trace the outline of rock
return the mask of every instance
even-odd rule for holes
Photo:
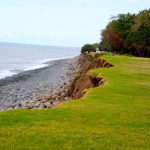
[[[44,108],[51,108],[52,106],[51,102],[48,102],[44,103]]]
[[[65,97],[66,93],[64,92],[60,94],[62,95],[60,96]]]
[[[39,104],[41,105],[37,108],[42,109],[44,108],[44,104]]]
[[[26,108],[28,109],[33,109],[34,107],[35,106],[31,105]]]
[[[26,102],[23,107],[26,108],[30,107],[31,104],[28,102]]]
[[[20,103],[13,108],[15,109],[19,109],[23,107],[24,106]]]
[[[64,81],[64,85],[67,85],[66,81],[65,83]]]
[[[56,101],[54,102],[53,103],[54,106],[58,104],[60,102]]]
[[[61,99],[57,97],[55,100],[55,101],[59,101]]]
[[[65,93],[68,94],[69,93],[69,89],[65,89]]]
[[[18,106],[19,108],[23,107],[22,103],[19,103]]]
[[[65,97],[64,99],[65,101],[69,100],[69,97]]]
[[[40,104],[39,100],[38,102],[37,100],[34,104],[34,107],[38,107]]]

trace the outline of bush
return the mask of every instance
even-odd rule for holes
[[[95,50],[98,49],[99,51],[100,45],[99,43],[95,43],[91,45],[93,46]]]
[[[96,50],[92,45],[88,44],[84,45],[81,49],[81,53],[83,53],[88,52],[88,53],[92,52],[96,52]]]

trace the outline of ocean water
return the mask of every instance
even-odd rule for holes
[[[80,54],[80,48],[69,47],[49,46],[36,45],[16,44],[4,43],[0,43],[0,79],[19,73],[23,71],[32,70],[40,68],[47,66],[46,62],[54,60],[62,59],[67,58],[71,58]]]

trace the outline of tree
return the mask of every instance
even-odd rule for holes
[[[141,12],[136,16],[135,23],[132,27],[132,31],[128,36],[125,43],[127,48],[134,49],[136,56],[145,57],[150,57],[150,10],[145,10]]]
[[[92,52],[96,52],[96,50],[92,45],[88,44],[84,45],[81,49],[81,53],[83,53],[88,52],[88,53]]]
[[[111,31],[116,33],[120,35],[121,36],[125,37],[130,33],[132,25],[133,25],[135,21],[134,22],[135,16],[135,14],[132,14],[129,13],[125,14],[119,14],[116,18],[116,19],[111,22],[110,22],[108,26]]]
[[[105,51],[109,51],[120,54],[124,54],[126,53],[137,56],[144,57],[150,57],[150,9],[148,10],[146,10],[142,11],[135,15],[136,14],[129,14],[131,13],[124,14],[120,14],[117,16],[110,18],[112,19],[107,25],[105,30],[103,30],[102,35],[102,39],[100,43],[100,49],[104,50]]]
[[[100,48],[98,47],[100,46],[99,43],[95,43],[91,45],[93,46],[95,50]]]

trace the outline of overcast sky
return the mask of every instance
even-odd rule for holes
[[[141,10],[150,8],[150,0],[0,0],[0,42],[13,42],[18,43],[41,44],[51,45],[68,46],[81,46],[86,43],[94,43],[100,41],[100,33],[105,27],[108,22],[111,15],[116,15],[119,13],[128,13],[126,12],[136,13]]]

